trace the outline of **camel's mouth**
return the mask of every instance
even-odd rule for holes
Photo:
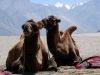
[[[22,26],[23,32],[27,33],[30,32],[31,32],[32,28],[33,27],[29,24],[23,24]]]
[[[39,30],[34,31],[36,30],[27,30],[29,31],[23,30],[23,32],[25,35],[26,36],[31,36],[36,34],[39,33]]]
[[[47,19],[45,18],[43,19],[42,20],[43,25],[44,23],[44,28],[46,28],[46,27],[48,23],[47,24]]]
[[[27,28],[23,28],[23,32],[25,33],[29,33],[31,30]]]
[[[38,29],[41,29],[45,27],[43,22],[42,21],[38,21],[37,24]]]
[[[30,35],[35,33],[35,31],[33,31],[33,28],[31,24],[29,23],[24,24],[22,26],[23,32],[25,35],[26,36],[30,36]]]
[[[23,30],[23,34],[24,32],[25,36],[28,36],[32,34],[32,31],[30,30],[31,31],[27,30]]]

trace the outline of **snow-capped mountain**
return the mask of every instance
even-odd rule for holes
[[[78,32],[96,32],[100,30],[100,9],[99,11],[100,4],[100,0],[91,0],[88,2],[84,4],[81,3],[74,5],[71,6],[67,4],[63,4],[63,5],[58,4],[59,6],[57,7],[57,3],[55,7],[55,5],[45,5],[35,4],[33,3],[29,0],[1,0],[0,3],[0,35],[16,35],[20,34],[21,30],[21,26],[27,19],[31,19],[32,18],[36,20],[39,20],[49,15],[54,15],[60,18],[62,22],[60,24],[60,29],[62,30],[68,27],[68,25],[73,24],[78,24]]]
[[[100,0],[93,0],[89,1],[89,2],[84,4],[84,5],[77,7],[72,10],[71,9],[68,13],[70,20],[78,24],[79,24],[80,29],[78,30],[81,32],[98,32],[96,31],[100,30],[100,8],[99,10],[100,4]]]

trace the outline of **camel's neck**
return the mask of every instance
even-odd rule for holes
[[[58,25],[49,30],[47,30],[47,42],[49,49],[56,47],[57,44],[60,38],[59,31],[59,26]]]
[[[38,33],[34,34],[34,35],[29,37],[25,37],[24,42],[24,46],[25,54],[27,54],[30,53],[28,54],[32,53],[37,52],[37,50],[39,46],[39,40],[40,36],[39,38],[40,34]]]
[[[36,56],[38,52],[40,45],[39,46],[40,35],[41,34],[38,33],[34,34],[34,35],[29,37],[25,37],[24,42],[23,56],[24,57],[23,61],[25,68],[26,71],[33,71],[31,72],[35,71],[34,66],[35,66],[37,65],[33,65],[38,61],[33,61],[36,60]]]

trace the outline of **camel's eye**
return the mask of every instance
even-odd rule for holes
[[[55,20],[58,22],[61,22],[61,20],[59,19]]]
[[[54,23],[56,21],[54,19],[50,19],[49,22]]]

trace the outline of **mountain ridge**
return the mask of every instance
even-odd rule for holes
[[[36,20],[40,20],[45,17],[49,15],[54,15],[61,19],[61,22],[59,26],[60,26],[60,30],[63,30],[67,28],[68,26],[73,25],[78,25],[78,28],[77,33],[92,32],[96,32],[100,30],[99,27],[100,29],[100,15],[99,17],[100,13],[100,9],[99,11],[100,4],[100,0],[91,0],[83,5],[77,7],[70,10],[68,10],[65,8],[58,8],[54,6],[47,6],[39,4],[32,3],[30,0],[15,0],[17,1],[11,0],[4,0],[0,2],[0,35],[18,35],[20,34],[22,30],[21,29],[21,25],[27,20],[32,18]],[[43,36],[45,34],[44,31],[42,32]],[[4,4],[8,3],[7,4],[7,5]]]

